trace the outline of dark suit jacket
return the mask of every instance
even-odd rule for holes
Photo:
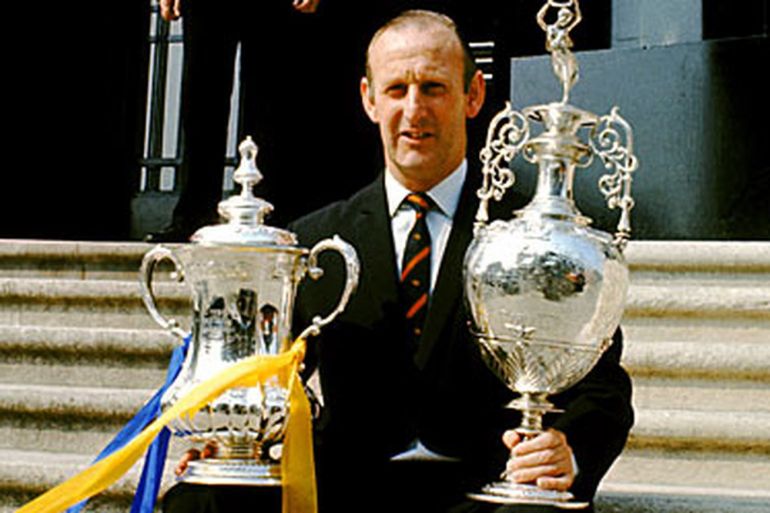
[[[361,261],[361,283],[344,312],[310,344],[309,364],[319,363],[325,406],[317,427],[317,455],[321,498],[325,487],[350,490],[374,481],[389,459],[417,437],[432,451],[461,458],[471,486],[498,477],[508,454],[500,439],[504,430],[519,426],[519,413],[502,407],[515,396],[483,363],[469,333],[463,296],[462,271],[464,253],[472,237],[472,224],[478,202],[475,195],[478,173],[468,173],[429,307],[425,328],[416,353],[408,351],[399,303],[398,281],[390,225],[382,176],[346,201],[338,202],[298,220],[291,227],[305,247],[336,233],[355,247]],[[612,346],[593,371],[572,389],[551,399],[566,412],[547,416],[545,421],[566,434],[581,469],[572,491],[581,498],[591,498],[601,477],[622,448],[633,420],[630,402],[630,379],[619,365],[622,343],[619,331]],[[326,272],[320,281],[305,280],[298,295],[293,326],[301,330],[315,314],[328,311],[337,301],[344,274],[339,257],[330,254],[320,261]],[[511,208],[503,216],[511,218]]]

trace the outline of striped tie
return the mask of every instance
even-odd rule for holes
[[[416,216],[415,223],[408,236],[404,252],[402,270],[400,278],[402,293],[402,298],[408,332],[415,348],[420,337],[427,312],[430,287],[431,269],[431,240],[426,221],[427,214],[431,207],[431,201],[425,193],[412,193],[405,198],[403,204],[415,210]]]

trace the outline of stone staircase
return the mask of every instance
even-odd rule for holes
[[[627,251],[632,270],[632,284],[624,327],[627,339],[624,360],[634,379],[637,422],[628,446],[603,483],[596,506],[600,513],[770,512],[770,372],[770,243],[634,242]],[[139,299],[137,272],[142,255],[151,247],[140,243],[101,243],[0,241],[0,513],[9,512],[83,468],[164,380],[164,371],[174,340],[155,326]],[[126,512],[139,470],[135,469],[91,503],[91,511]],[[167,281],[156,285],[162,311],[183,321],[189,316],[189,301],[183,286]],[[171,453],[179,453],[182,444],[174,444]]]
[[[632,272],[632,287],[623,323],[627,339],[623,360],[634,381],[634,401],[637,418],[628,446],[600,487],[599,512],[755,513],[770,511],[770,243],[666,242],[639,242],[631,244],[627,253]]]
[[[142,255],[152,246],[140,244],[125,244],[23,241],[1,241],[0,246],[0,512],[11,511],[85,467],[163,382],[168,358],[174,339],[158,328],[146,312],[139,296],[138,271]],[[89,509],[95,511],[128,511],[141,467],[137,464],[128,475],[102,495]],[[163,311],[184,320],[189,316],[189,302],[183,286],[161,282],[155,288]]]

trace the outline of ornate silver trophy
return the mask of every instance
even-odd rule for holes
[[[197,385],[239,360],[256,354],[275,355],[287,350],[291,342],[291,319],[297,285],[307,275],[316,280],[324,273],[316,264],[319,253],[326,250],[337,250],[346,262],[347,279],[338,305],[326,318],[317,316],[299,337],[315,334],[342,312],[358,282],[359,264],[354,248],[337,237],[321,241],[310,250],[298,246],[294,233],[264,225],[263,218],[273,207],[267,202],[254,196],[251,189],[262,177],[256,167],[257,146],[248,138],[239,147],[241,161],[233,179],[242,186],[241,193],[219,203],[219,213],[230,222],[201,228],[191,238],[192,243],[170,248],[157,246],[145,254],[141,268],[142,298],[153,319],[161,326],[182,339],[187,335],[175,320],[166,318],[158,311],[152,289],[153,272],[160,261],[170,260],[175,267],[177,276],[191,287],[193,299],[192,338],[181,372],[162,398],[162,408],[167,408]],[[277,377],[256,387],[230,389],[191,418],[179,418],[170,426],[175,433],[193,442],[217,444],[217,451],[213,457],[191,462],[183,478],[187,482],[213,484],[281,485],[280,457],[289,409],[289,392]]]
[[[578,70],[569,33],[582,19],[577,0],[548,0],[536,16],[545,33],[554,71],[563,88],[562,101],[528,107],[517,113],[509,104],[492,120],[481,158],[483,165],[483,184],[478,193],[480,204],[474,229],[474,238],[465,256],[465,288],[472,319],[472,329],[484,359],[509,388],[521,395],[508,406],[521,411],[524,419],[517,431],[525,437],[533,437],[542,431],[542,416],[556,409],[546,398],[573,385],[590,371],[608,346],[622,316],[628,284],[628,272],[622,252],[630,233],[629,213],[634,204],[630,191],[633,171],[637,168],[631,129],[614,107],[608,115],[599,116],[568,104],[570,90],[577,80]],[[579,212],[574,204],[572,184],[576,168],[586,168],[597,155],[610,171],[598,181],[610,209],[619,208],[622,213],[615,236],[589,227],[590,220]],[[520,153],[538,168],[539,176],[535,196],[512,220],[487,223],[489,199],[499,200],[516,179],[508,164]],[[540,503],[566,508],[583,508],[587,504],[571,502],[571,493],[541,490],[533,484],[518,484],[504,472],[500,481],[485,487],[471,498],[498,503]],[[545,21],[555,13],[555,22]],[[586,143],[578,136],[586,133]]]

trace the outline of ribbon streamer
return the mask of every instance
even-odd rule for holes
[[[180,371],[192,337],[188,335],[184,340],[182,345],[174,349],[170,360],[165,382],[153,396],[107,445],[95,459],[94,463],[103,459],[123,447],[142,431],[151,422],[160,415],[162,396],[176,378]],[[156,501],[164,466],[170,433],[167,429],[163,429],[160,434],[150,447],[145,458],[145,463],[130,513],[152,513]],[[66,513],[79,513],[87,503],[85,500],[68,509]]]
[[[122,448],[97,462],[72,478],[44,493],[20,508],[16,513],[57,513],[106,489],[128,471],[168,423],[180,416],[192,416],[226,390],[233,387],[252,387],[271,376],[289,373],[289,414],[282,461],[283,487],[283,513],[316,513],[317,509],[311,430],[310,407],[298,374],[298,368],[304,357],[306,345],[304,339],[297,339],[289,350],[279,355],[256,355],[238,362],[197,386],[167,410]]]

